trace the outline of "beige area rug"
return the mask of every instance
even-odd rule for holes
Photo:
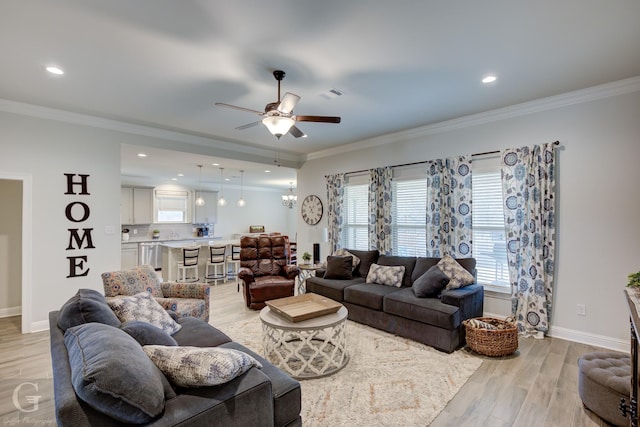
[[[347,321],[347,346],[350,358],[348,364],[339,372],[324,378],[302,380],[302,418],[304,427],[320,426],[427,426],[443,409],[475,371],[480,367],[482,360],[474,357],[462,350],[449,354],[443,353],[425,345],[389,334],[351,321]],[[263,355],[261,324],[259,319],[252,319],[230,326],[220,328],[234,340]]]

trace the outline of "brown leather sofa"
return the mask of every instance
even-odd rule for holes
[[[241,266],[237,276],[243,281],[243,294],[247,307],[258,310],[265,306],[265,301],[286,297],[294,295],[295,282],[300,270],[296,265],[288,265],[287,242],[286,236],[243,236],[241,240],[240,262]]]

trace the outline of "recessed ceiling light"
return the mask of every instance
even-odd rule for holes
[[[230,181],[230,178],[224,178],[224,181]]]
[[[495,82],[497,79],[498,78],[494,75],[486,75],[482,80],[483,83],[487,84]]]
[[[57,67],[53,66],[47,66],[46,69],[49,72],[53,74],[60,75],[64,74],[64,71],[61,69]]]
[[[138,153],[137,156],[141,158],[147,157],[148,156],[144,153]]]
[[[263,171],[266,173],[270,173],[272,171],[268,170]]]
[[[175,178],[171,178],[172,181],[176,181],[179,179]]]
[[[183,173],[179,173],[178,176],[178,177],[182,177],[185,175]]]
[[[212,163],[213,166],[218,166],[221,164],[217,163]]]

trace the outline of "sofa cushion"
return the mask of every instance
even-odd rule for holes
[[[134,295],[141,292],[146,291],[155,297],[163,297],[160,281],[153,267],[149,265],[142,265],[132,269],[101,273],[105,296],[110,297],[121,295]]]
[[[359,276],[365,278],[367,277],[371,264],[377,262],[379,255],[379,250],[366,250],[345,249],[349,252],[360,259],[360,263],[354,272],[354,276]]]
[[[344,299],[344,290],[349,287],[356,284],[361,284],[365,282],[365,279],[361,277],[355,277],[350,280],[342,280],[328,279],[317,277],[311,277],[306,279],[305,285],[306,289],[306,292],[316,293],[341,303]]]
[[[342,248],[335,250],[332,256],[351,256],[352,258],[352,271],[357,267],[360,262],[360,259],[356,256],[348,251],[348,250]]]
[[[441,299],[435,298],[418,298],[414,293],[412,288],[404,288],[388,295],[384,299],[383,310],[387,313],[392,314],[445,329],[450,330],[460,327],[461,321],[459,308],[455,306],[442,303]]]
[[[141,346],[130,336],[118,328],[98,323],[88,323],[67,329],[64,336],[64,342],[68,352],[71,369],[71,382],[76,393],[80,399],[96,410],[110,416],[120,422],[138,424],[149,422],[163,413],[166,395],[163,383],[163,375],[143,351]]]
[[[414,269],[412,273],[412,281],[414,281],[427,272],[430,268],[434,266],[440,261],[440,257],[417,257]]]
[[[413,282],[412,288],[416,296],[420,298],[431,297],[437,297],[445,288],[449,282],[449,278],[435,265]]]
[[[464,268],[453,258],[449,255],[444,255],[437,265],[447,276],[450,280],[446,287],[447,290],[460,288],[461,287],[475,283],[475,277],[468,271]]]
[[[121,329],[134,338],[141,346],[148,345],[154,345],[177,346],[178,344],[174,338],[161,329],[148,323],[140,321],[129,321],[122,324]]]
[[[344,290],[344,301],[350,303],[375,310],[381,311],[383,308],[383,299],[388,295],[400,291],[400,288],[383,285],[367,283],[364,283],[350,286]]]
[[[324,274],[324,279],[336,279],[345,280],[352,279],[353,263],[354,256],[328,256],[326,270]]]
[[[213,347],[232,341],[227,335],[199,318],[189,317],[184,317],[177,320],[182,327],[179,331],[172,336],[180,346]]]
[[[400,287],[402,286],[405,270],[405,266],[381,266],[376,263],[372,264],[366,279],[367,283],[377,284],[396,287]]]
[[[166,375],[170,382],[181,387],[197,387],[218,385],[228,382],[247,371],[253,366],[261,368],[262,364],[246,353],[232,349],[216,347],[184,347],[180,346],[174,347],[168,346],[148,345],[143,347],[144,351],[160,370]]]
[[[414,269],[416,261],[416,257],[404,256],[399,256],[381,255],[376,263],[376,264],[384,266],[404,266],[405,268],[404,274],[402,278],[402,286],[412,286],[412,273]]]
[[[180,330],[181,327],[153,297],[147,292],[142,292],[132,296],[120,296],[107,299],[109,305],[121,322],[137,320],[149,323],[161,329],[170,335]]]
[[[64,332],[68,328],[86,323],[94,322],[101,323],[115,327],[120,327],[121,322],[110,308],[105,297],[98,291],[91,289],[79,289],[74,296],[64,303],[60,310],[57,324]]]

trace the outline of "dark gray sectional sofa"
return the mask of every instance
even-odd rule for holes
[[[257,354],[230,339],[227,335],[200,319],[190,317],[174,318],[182,328],[164,341],[174,340],[172,344],[160,344],[156,333],[145,326],[133,335],[115,316],[100,293],[90,289],[82,289],[58,311],[51,311],[49,317],[56,420],[58,426],[119,426],[127,424],[142,424],[150,426],[301,426],[301,390],[298,382]],[[262,368],[253,367],[230,381],[214,386],[183,388],[170,384],[160,371],[152,365],[150,370],[142,372],[150,363],[141,347],[141,343],[150,344],[207,347],[216,347],[239,350],[252,356],[261,363]],[[155,398],[159,398],[163,407],[158,415],[150,414],[146,407]],[[82,379],[80,375],[86,367],[92,370],[91,378]],[[158,377],[161,385],[158,392],[145,382],[152,383]],[[123,366],[132,372],[130,378],[122,371]],[[69,341],[79,344],[69,348]]]
[[[418,298],[412,288],[413,282],[439,262],[441,258],[411,257],[379,255],[379,251],[346,250],[361,260],[354,270],[352,279],[327,279],[323,277],[326,270],[318,270],[315,277],[311,277],[306,280],[306,291],[322,295],[341,303],[349,310],[348,319],[429,345],[439,350],[450,353],[465,343],[463,320],[483,316],[483,287],[475,283],[456,289],[443,291],[440,297]],[[386,266],[406,266],[401,288],[365,282],[370,268],[373,263]],[[475,276],[475,258],[457,259],[460,265]]]

